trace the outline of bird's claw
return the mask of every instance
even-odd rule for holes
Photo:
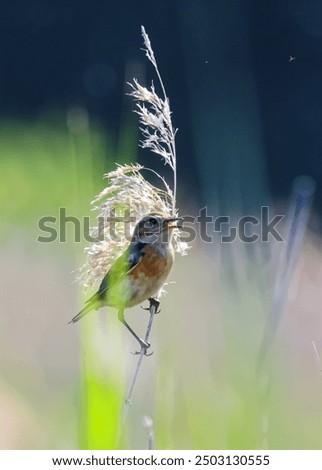
[[[141,354],[142,350],[144,350],[144,355],[146,356],[150,356],[154,353],[153,352],[149,353],[147,353],[147,351],[150,347],[150,343],[147,342],[143,340],[140,340],[140,342],[141,350],[139,351],[132,352],[132,354],[137,355]]]
[[[150,311],[150,307],[146,307],[140,306],[142,309],[146,311]],[[161,312],[161,309],[156,308],[156,311],[153,313],[158,314]]]
[[[146,350],[144,355],[147,357],[152,356],[153,355],[153,351],[152,351],[149,353],[147,353]]]
[[[148,357],[152,355],[153,353],[153,351],[152,351],[149,353],[148,354],[146,348],[144,351],[144,356]],[[141,353],[141,351],[136,351],[131,353],[134,355],[140,355]]]
[[[149,309],[150,309],[152,305],[153,306],[155,307],[155,312],[153,313],[158,314],[161,312],[161,309],[159,309],[160,302],[157,300],[153,298],[149,298],[150,305]]]
[[[159,308],[160,303],[159,301],[153,298],[149,298],[150,306],[152,306],[156,307],[156,311],[158,311],[158,306]]]

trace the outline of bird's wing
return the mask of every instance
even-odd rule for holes
[[[128,270],[126,274],[129,274],[141,261],[145,253],[144,250],[144,246],[146,246],[142,243],[136,243],[138,244],[129,247],[128,258]]]
[[[140,262],[144,254],[144,244],[138,243],[130,245],[123,255],[118,258],[115,262],[102,281],[97,292],[85,302],[84,308],[72,319],[70,323],[75,323],[92,310],[96,309],[104,305],[104,301],[110,285],[116,284],[129,274]]]
[[[141,261],[144,255],[144,243],[135,243],[137,244],[130,245],[127,249],[114,263],[102,281],[97,293],[101,299],[103,299],[108,289],[111,282],[115,283],[127,276]]]

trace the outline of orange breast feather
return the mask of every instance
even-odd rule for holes
[[[144,275],[148,278],[153,278],[162,277],[168,273],[172,265],[173,260],[170,252],[168,257],[161,257],[157,254],[153,248],[148,246],[145,250],[145,254],[141,260],[131,273],[134,278],[142,277]]]

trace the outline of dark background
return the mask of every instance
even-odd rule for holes
[[[147,84],[153,77],[153,70],[146,62],[141,46],[140,25],[145,25],[153,46],[172,106],[175,126],[179,127],[178,150],[179,184],[188,195],[194,194],[200,203],[209,203],[215,198],[225,205],[234,207],[242,197],[244,210],[270,194],[277,199],[289,197],[294,178],[304,174],[312,176],[318,186],[314,205],[319,208],[322,173],[322,2],[317,0],[205,0],[198,2],[191,0],[135,1],[105,2],[94,0],[88,2],[56,1],[14,1],[3,4],[0,19],[0,117],[34,119],[47,109],[63,110],[72,105],[81,105],[108,129],[117,134],[125,111],[130,111],[131,101],[124,97],[127,90],[125,84],[135,72]]]

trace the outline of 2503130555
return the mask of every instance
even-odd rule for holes
[[[257,466],[264,465],[269,465],[269,455],[196,455],[194,465],[200,465],[204,466],[211,465],[215,466],[216,465],[220,466],[223,465],[227,466],[232,465],[245,465],[250,466],[252,465]]]

